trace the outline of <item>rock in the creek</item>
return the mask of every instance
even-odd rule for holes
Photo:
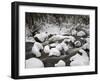
[[[25,63],[26,67],[27,68],[39,68],[44,67],[44,66],[43,62],[39,59],[35,58],[31,58],[27,60],[26,61],[26,65]]]
[[[62,60],[60,60],[56,65],[55,63],[55,67],[61,67],[66,65],[66,63]]]

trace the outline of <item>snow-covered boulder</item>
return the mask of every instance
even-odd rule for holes
[[[65,39],[62,41],[66,43],[67,41],[67,43],[71,42],[71,39]]]
[[[69,47],[65,42],[65,41],[62,42],[57,44],[55,48],[60,51],[63,50],[66,52],[67,50],[68,52]]]
[[[48,34],[44,32],[42,33],[37,34],[33,37],[36,39],[36,37],[39,41],[43,42],[47,39],[48,35]]]
[[[69,48],[67,44],[63,42],[61,43],[62,49],[64,49],[65,52],[68,51]]]
[[[83,31],[79,31],[77,34],[77,36],[85,36],[87,34]]]
[[[55,43],[51,43],[50,46],[51,47],[55,47],[59,44],[56,42]]]
[[[87,43],[90,43],[90,38],[88,37],[85,39]]]
[[[32,48],[32,52],[35,56],[36,54],[36,57],[40,57],[41,55],[40,49],[41,50],[43,50],[43,47],[41,43],[35,42]]]
[[[44,48],[44,52],[47,53],[51,52],[50,51],[50,49],[49,45],[46,45]]]
[[[55,35],[51,37],[51,39],[50,37],[48,41],[53,42],[59,41],[62,40],[67,39],[73,42],[75,41],[75,37],[73,36],[67,36],[59,35]]]
[[[84,49],[89,49],[90,47],[90,38],[86,38],[86,40],[85,38],[86,42],[82,47]]]
[[[33,37],[26,37],[26,42],[33,42],[34,44],[35,41]]]
[[[71,31],[72,36],[73,35],[76,35],[77,33],[77,31],[75,29]]]
[[[90,48],[90,44],[89,43],[85,43],[82,47],[84,49],[89,49]]]
[[[55,35],[53,36],[50,38],[49,37],[49,41],[57,41],[65,39],[65,38],[69,36],[56,35]]]
[[[72,43],[73,42],[76,40],[74,36],[70,36],[68,37]]]
[[[55,46],[57,47],[56,48],[60,51],[62,50],[62,46],[63,45],[59,44]]]
[[[42,61],[40,59],[36,58],[31,58],[25,61],[26,65],[25,63],[26,68],[37,68],[44,67],[44,65]]]
[[[54,56],[52,55],[56,56],[60,56],[61,55],[60,51],[56,48],[51,48],[49,55],[50,56]]]
[[[70,62],[70,66],[76,66],[85,65],[89,65],[89,58],[86,52],[82,49],[80,49],[79,52],[83,54],[81,55],[78,53],[70,58],[71,64]]]
[[[57,64],[55,64],[55,67],[61,67],[66,66],[66,64],[63,60],[59,60]]]
[[[65,42],[74,42],[76,40],[74,36],[66,36],[66,38],[62,41]]]
[[[80,41],[78,40],[74,42],[74,44],[76,47],[80,47],[82,45]]]

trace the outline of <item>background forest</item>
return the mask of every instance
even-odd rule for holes
[[[50,33],[54,33],[55,30],[55,33],[60,33],[58,34],[62,33],[65,33],[70,34],[70,32],[74,27],[74,29],[77,28],[81,29],[79,28],[86,30],[88,33],[89,31],[89,16],[87,15],[76,15],[62,14],[55,14],[41,13],[26,13],[26,28],[31,31],[31,33],[35,34],[33,33],[37,31],[47,32],[45,31],[50,31]],[[52,29],[53,27],[53,31]]]

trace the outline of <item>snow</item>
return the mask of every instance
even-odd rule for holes
[[[66,65],[66,63],[62,60],[60,60],[56,65],[55,63],[55,67],[62,67]]]
[[[89,43],[85,43],[82,47],[84,49],[89,49],[90,47]]]
[[[62,41],[61,45],[65,52],[68,51],[69,48],[68,45],[67,45],[63,42]]]
[[[62,41],[65,42],[74,42],[76,40],[74,36],[65,36],[64,40]]]
[[[34,37],[33,39],[32,34],[29,28],[26,26],[25,33],[25,38],[26,42],[35,42]]]
[[[89,65],[89,59],[87,53],[83,50],[81,49],[78,51],[82,53],[82,55],[78,54],[78,53],[70,58],[70,61],[72,61],[70,64],[70,66],[76,66],[85,65]]]
[[[83,36],[87,34],[83,31],[79,31],[77,34],[77,36]]]
[[[86,40],[86,43],[81,47],[84,49],[89,49],[90,47],[90,39],[88,38],[84,39]]]
[[[55,47],[59,44],[56,42],[51,44],[50,43],[50,47]]]
[[[90,38],[86,38],[86,42],[89,43],[90,42]]]
[[[70,41],[74,42],[76,40],[74,36],[69,36]]]
[[[56,45],[56,50],[57,48],[60,52],[63,48],[65,52],[68,51],[69,47],[68,46],[65,42],[65,41],[62,42]]]
[[[37,34],[33,37],[37,37],[41,42],[44,42],[48,36],[48,34],[44,32]]]
[[[60,44],[56,45],[56,50],[57,48],[60,52],[62,50],[62,46],[63,45]]]
[[[57,25],[53,24],[46,23],[45,26],[44,25],[40,31],[41,32],[48,32],[48,34],[59,34],[60,28],[59,29]],[[53,28],[53,29],[52,30],[52,28]]]
[[[60,51],[56,48],[51,48],[49,55],[50,56],[54,55],[55,56],[60,56],[61,55]]]
[[[61,27],[57,26],[59,25],[46,23],[41,29],[39,32],[48,32],[48,34],[57,34],[61,35],[62,34],[69,34],[70,32],[70,28],[66,28],[68,24],[69,23],[62,23]]]
[[[77,31],[76,30],[72,30],[71,33],[72,35],[76,35],[77,33]]]
[[[74,44],[74,45],[79,47],[80,45],[81,47],[81,42],[80,41],[76,41]]]
[[[32,48],[32,53],[36,55],[36,57],[40,57],[41,55],[40,49],[43,49],[43,47],[41,43],[35,42]]]
[[[31,58],[27,60],[26,61],[26,68],[37,68],[44,67],[44,65],[42,61],[37,58]]]
[[[66,36],[59,35],[56,35],[52,36],[50,39],[49,37],[49,41],[57,41],[62,40],[66,38]]]
[[[49,45],[46,45],[44,48],[44,52],[47,53],[51,52],[50,51],[50,49]]]
[[[33,37],[32,37],[26,37],[26,42],[33,42],[34,44],[35,40]]]

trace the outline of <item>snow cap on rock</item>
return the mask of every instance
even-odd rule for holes
[[[44,32],[42,33],[37,34],[33,37],[38,38],[39,41],[44,42],[48,36],[48,34]]]
[[[50,56],[54,55],[55,56],[60,56],[61,55],[59,50],[56,48],[51,48],[49,55]]]
[[[49,45],[46,45],[44,48],[44,52],[47,53],[51,52],[50,51],[50,49]]]
[[[72,36],[73,35],[76,35],[77,33],[77,31],[75,29],[71,31]]]
[[[31,58],[27,60],[26,61],[26,65],[25,63],[26,67],[27,68],[37,68],[44,67],[44,66],[43,62],[39,59],[35,58]]]
[[[82,49],[81,49],[78,51],[82,53],[82,55],[81,55],[78,53],[70,58],[71,64],[70,62],[70,66],[76,66],[89,65],[89,58],[86,52]]]
[[[35,56],[36,54],[36,57],[40,57],[41,55],[41,54],[40,50],[44,48],[43,47],[41,43],[35,42],[32,48],[32,52]]]
[[[87,34],[83,31],[79,31],[77,34],[77,36],[85,36]]]
[[[55,67],[61,67],[66,65],[66,63],[62,60],[60,60],[56,65],[55,63]]]

